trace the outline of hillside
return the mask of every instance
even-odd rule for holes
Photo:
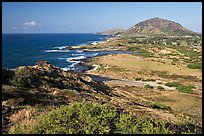
[[[98,32],[95,34],[108,35],[115,35],[120,34],[126,30],[123,29],[110,29],[106,30],[102,32]]]
[[[196,33],[184,27],[180,24],[176,22],[160,18],[152,18],[138,23],[123,33],[123,35],[129,35],[146,36],[151,35],[151,36],[155,35],[155,36],[159,35],[166,36],[178,36],[182,35],[183,36],[188,35],[192,36],[194,35],[198,35],[198,33]]]
[[[70,71],[66,72],[57,67],[50,64],[46,61],[39,61],[33,66],[22,66],[13,71],[2,69],[3,82],[2,83],[2,133],[19,134],[35,134],[66,133],[70,134],[74,133],[81,134],[85,134],[96,133],[94,134],[105,133],[109,134],[116,133],[127,134],[131,133],[136,134],[147,134],[152,133],[156,134],[173,133],[201,133],[202,129],[201,125],[190,118],[188,116],[200,119],[200,110],[201,98],[195,95],[193,97],[176,91],[162,91],[156,88],[146,88],[150,86],[141,87],[129,85],[123,79],[123,84],[118,85],[118,80],[115,79],[105,83],[101,81],[98,81],[91,76],[84,73],[77,73]],[[175,96],[182,98],[182,100],[178,102],[180,103],[187,100],[195,101],[195,103],[187,103],[187,106],[182,111],[178,112],[176,108],[170,104],[175,104]],[[187,110],[190,105],[190,108],[193,104],[198,105],[193,108],[197,113],[196,115],[191,115],[191,111]],[[163,104],[166,100],[162,101],[158,98],[166,96],[167,93],[171,97],[165,98],[172,103]],[[129,62],[129,56],[125,56],[125,61]],[[123,59],[116,57],[116,58],[123,61]],[[145,81],[150,81],[150,79],[146,79]]]

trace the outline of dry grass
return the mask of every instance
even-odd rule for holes
[[[166,105],[171,107],[176,113],[181,113],[185,115],[189,116],[195,119],[196,121],[201,122],[202,122],[202,97],[199,95],[194,95],[190,94],[180,93],[176,91],[171,91],[173,92],[162,92],[162,94],[161,95],[157,95],[147,96],[145,98],[152,101],[157,102],[157,101],[162,103]]]
[[[12,125],[9,130],[9,133],[14,134],[15,134],[18,129],[21,128],[19,129],[23,132],[22,133],[26,133],[27,128],[25,126],[29,125],[30,126],[34,125],[36,122],[34,117],[35,117],[40,113],[36,110],[37,109],[31,106],[27,106],[26,108],[21,110],[16,113],[12,114],[10,117],[11,125]],[[20,133],[22,132],[18,132]]]
[[[26,107],[26,108],[19,111],[18,112],[11,115],[10,118],[11,123],[14,124],[18,122],[20,122],[24,120],[29,120],[34,116],[36,116],[34,115],[38,112],[37,111],[34,107],[30,106]]]
[[[110,67],[108,69],[104,69],[97,71],[91,73],[98,73],[115,77],[119,78],[123,78],[127,77],[128,79],[132,79],[136,77],[150,78],[154,78],[163,79],[158,76],[152,75],[149,75],[153,72],[151,71],[157,71],[166,72],[169,74],[188,76],[194,76],[200,79],[201,79],[202,75],[201,70],[191,69],[187,67],[183,64],[172,65],[172,60],[168,59],[148,58],[144,58],[128,54],[118,54],[116,55],[108,55],[100,57],[99,57],[91,62],[94,63],[101,64],[101,65]]]
[[[53,109],[57,107],[49,106],[45,107],[35,106],[36,107],[31,106],[27,106],[25,107],[23,108],[25,109],[20,110],[17,112],[11,115],[9,119],[11,123],[10,122],[11,127],[9,129],[9,134],[26,134],[28,130],[28,127],[30,127],[36,124],[37,123],[36,120],[37,116],[41,114],[42,113],[47,113]]]

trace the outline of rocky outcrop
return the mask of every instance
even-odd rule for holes
[[[90,77],[81,73],[76,73],[72,71],[65,71],[51,64],[44,60],[36,61],[36,65],[32,66],[22,66],[16,69],[14,78],[11,79],[14,86],[26,88],[39,88],[40,90],[44,90],[47,92],[52,92],[51,88],[66,89],[75,90],[79,92],[91,92],[106,93],[106,95],[108,91],[108,87],[104,84],[100,82],[95,81]],[[96,89],[99,88],[101,89]]]

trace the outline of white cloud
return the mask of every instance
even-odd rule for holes
[[[29,27],[35,27],[40,25],[41,24],[33,21],[29,22],[23,23],[24,26]]]

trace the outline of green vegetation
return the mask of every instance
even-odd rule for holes
[[[178,60],[182,60],[187,63],[193,63],[190,65],[195,65],[192,67],[195,67],[199,69],[200,69],[200,65],[202,61],[202,51],[195,51],[193,47],[192,49],[192,46],[168,46],[168,47],[176,50],[185,55],[185,57],[189,57],[187,58],[181,58]]]
[[[40,115],[36,121],[33,126],[27,125],[27,133],[32,134],[115,134],[151,134],[157,134],[174,133],[167,128],[165,128],[165,122],[159,122],[155,120],[150,120],[142,118],[135,118],[130,115],[122,113],[118,113],[115,108],[107,105],[102,105],[98,103],[94,102],[90,103],[79,103],[77,102],[69,106],[62,106],[59,108],[50,112],[51,113]],[[24,133],[19,125],[16,125],[15,130],[12,131],[12,133]],[[23,129],[24,131],[26,127],[24,125]]]
[[[147,84],[143,87],[146,88],[153,89],[153,86],[151,86],[148,84]]]
[[[180,82],[170,82],[165,84],[165,85],[169,87],[177,87],[183,84],[179,83]]]
[[[158,89],[161,91],[166,90],[161,86],[157,86],[157,90]]]
[[[191,85],[185,86],[186,85],[181,85],[177,87],[177,89],[179,92],[188,93],[192,94],[193,92],[193,90],[192,89],[196,87]]]
[[[146,81],[155,82],[157,81],[154,79],[142,79],[142,81]]]
[[[186,66],[192,69],[201,69],[202,71],[202,63],[192,63],[190,64],[189,64]]]
[[[127,47],[127,50],[132,52],[136,52],[136,56],[137,55],[145,57],[150,57],[153,55],[151,53],[146,50],[136,47]]]
[[[133,78],[137,81],[141,81],[142,80],[141,76],[140,78]]]
[[[143,36],[136,36],[130,37],[129,35],[129,39],[131,39],[126,43],[130,44],[134,43],[141,44],[156,45],[163,46],[172,46],[185,47],[187,45],[200,45],[202,44],[201,39],[201,37],[190,37],[192,38],[188,37],[171,37],[161,36],[157,35],[159,36],[154,35],[156,36],[151,36],[147,37]],[[121,37],[124,39],[125,39],[125,37]]]
[[[165,85],[171,87],[176,87],[176,88],[179,92],[188,93],[193,93],[193,90],[192,89],[196,87],[192,85],[184,85],[178,82],[168,82],[170,83],[166,83]]]
[[[28,88],[30,87],[37,86],[38,80],[37,82],[38,78],[28,67],[22,67],[24,68],[20,68],[15,71],[15,75],[12,81],[10,82],[14,85],[19,88]]]
[[[20,93],[19,95],[16,88],[12,88],[11,86],[7,85],[2,85],[2,100],[4,101],[10,98],[12,98],[20,95]]]
[[[137,81],[148,81],[155,82],[157,80],[153,79],[144,79],[140,77],[141,78],[133,78]]]
[[[153,105],[154,108],[156,108],[164,110],[171,110],[171,108],[170,107],[165,105],[158,102],[154,102]]]

